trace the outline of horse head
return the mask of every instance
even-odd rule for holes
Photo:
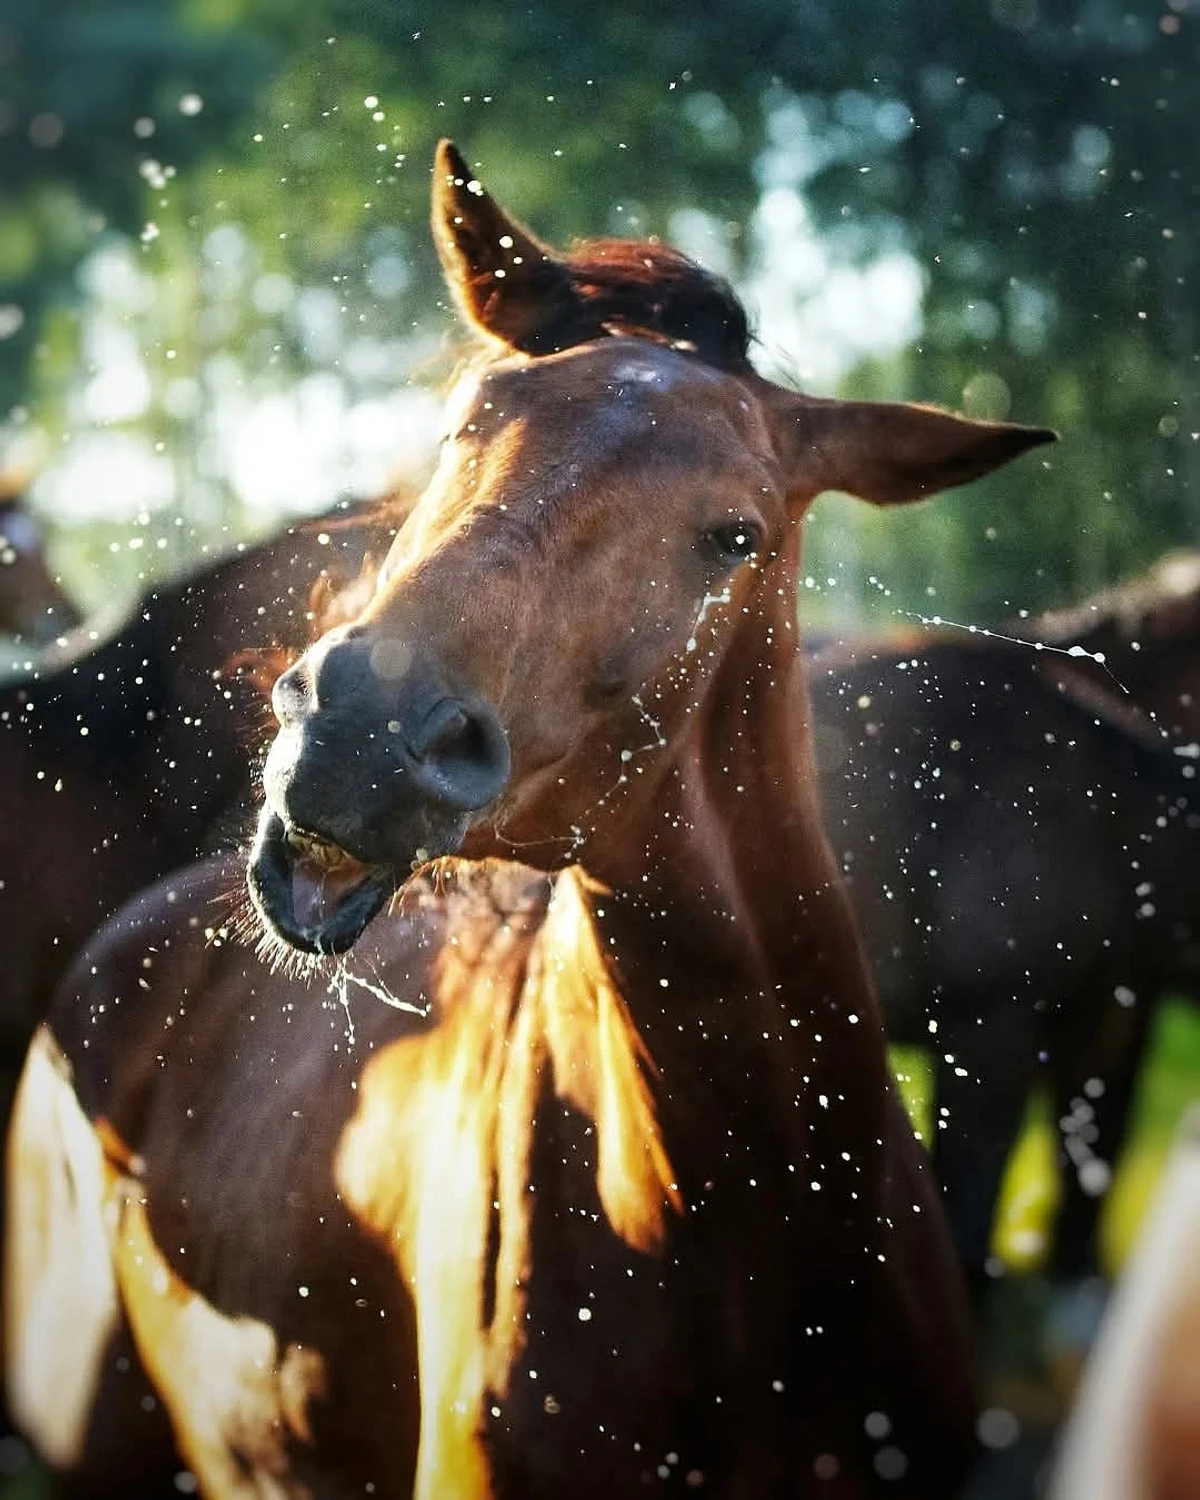
[[[449,395],[439,466],[387,555],[373,596],[356,620],[324,635],[276,682],[272,699],[280,727],[264,769],[265,803],[249,868],[250,892],[269,929],[297,949],[323,953],[346,949],[414,868],[444,855],[513,855],[547,869],[574,859],[602,867],[604,839],[652,818],[657,791],[679,755],[697,754],[708,705],[729,688],[721,669],[734,641],[753,631],[756,651],[794,656],[794,593],[801,518],[820,491],[838,489],[886,505],[970,481],[1054,435],[1044,429],[973,421],[922,406],[819,399],[771,383],[751,368],[746,315],[729,285],[657,242],[598,241],[558,255],[500,209],[450,142],[441,143],[434,172],[433,232],[449,284],[485,350],[461,372]]]

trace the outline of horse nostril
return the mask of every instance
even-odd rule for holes
[[[418,760],[439,759],[445,754],[454,755],[456,744],[467,734],[470,722],[465,708],[453,699],[443,698],[435,705],[409,740],[409,749]]]
[[[308,676],[301,663],[297,662],[278,677],[272,688],[271,699],[273,712],[281,726],[285,727],[303,715],[306,709],[309,695]]]
[[[507,739],[495,715],[486,707],[469,708],[456,700],[444,698],[430,711],[407,745],[414,759],[413,776],[423,790],[440,801],[465,811],[477,809],[496,799],[507,780],[511,763]]]

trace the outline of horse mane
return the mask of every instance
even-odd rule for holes
[[[441,948],[435,970],[433,1007],[437,1021],[418,1048],[408,1034],[378,1050],[363,1073],[357,1121],[341,1145],[339,1176],[364,1217],[396,1244],[413,1243],[415,1230],[395,1220],[413,1207],[394,1198],[396,1175],[377,1166],[402,1147],[395,1120],[408,1115],[416,1139],[451,1145],[455,1132],[473,1135],[485,1183],[515,1169],[519,1175],[511,1205],[527,1203],[531,1126],[543,1072],[555,1096],[592,1122],[595,1133],[594,1173],[597,1199],[614,1232],[630,1247],[647,1254],[662,1244],[670,1217],[684,1210],[647,1081],[657,1071],[629,1012],[594,918],[594,903],[604,891],[575,866],[551,878],[521,865],[445,860],[437,882],[419,876],[409,900],[436,897],[449,913],[456,941]],[[444,1177],[434,1170],[428,1180],[442,1213],[460,1211],[444,1199]],[[439,1243],[460,1243],[460,1235],[448,1232]],[[390,1141],[389,1148],[375,1141],[376,1129]]]
[[[550,326],[539,330],[539,345],[548,349],[566,349],[608,335],[631,335],[652,339],[695,354],[718,369],[735,372],[746,368],[751,337],[746,311],[730,283],[669,246],[654,239],[634,240],[604,238],[577,242],[555,268],[567,274],[570,295],[558,301]]]
[[[490,1485],[463,1486],[483,1468],[476,1417],[487,1388],[505,1391],[527,1335],[538,1133],[556,1141],[564,1166],[586,1131],[591,1189],[583,1194],[626,1246],[644,1256],[662,1250],[670,1221],[685,1212],[648,1083],[655,1069],[626,1005],[592,912],[598,890],[578,868],[564,869],[553,881],[524,867],[488,860],[474,871],[459,861],[443,910],[453,941],[441,943],[434,971],[434,1024],[402,1033],[374,1050],[358,1078],[356,1110],[338,1139],[334,1169],[339,1195],[354,1216],[389,1246],[406,1284],[418,1286],[418,1369],[422,1402],[420,1466],[439,1482],[414,1485],[414,1493],[443,1493],[447,1474],[455,1476],[454,1494],[490,1494]]]

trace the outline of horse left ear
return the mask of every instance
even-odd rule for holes
[[[911,502],[983,476],[1033,447],[1057,440],[1057,434],[1048,429],[969,419],[922,405],[828,400],[789,393],[776,419],[776,438],[794,491],[812,496],[824,490],[839,490],[881,505]]]
[[[567,267],[526,228],[508,215],[477,180],[453,142],[441,140],[435,156],[432,208],[432,234],[447,281],[465,315],[478,330],[501,340],[514,349],[533,354],[549,353],[558,347],[559,332],[575,318],[581,304]]]

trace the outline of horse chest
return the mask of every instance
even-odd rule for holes
[[[483,1396],[484,1445],[497,1494],[539,1494],[618,1495],[661,1487],[730,1494],[749,1481],[755,1494],[771,1494],[802,1424],[804,1380],[796,1336],[804,1278],[797,1275],[790,1205],[795,1195],[764,1175],[760,1188],[745,1177],[742,1192],[717,1179],[702,1182],[668,1222],[663,1244],[649,1253],[629,1246],[609,1224],[594,1184],[595,1135],[586,1120],[561,1109],[539,1130],[531,1157],[532,1205],[527,1227],[527,1274],[508,1313],[516,1327],[492,1329],[509,1351]],[[815,1303],[809,1326],[820,1323]]]
[[[660,1257],[633,1256],[609,1238],[586,1259],[574,1257],[569,1265],[536,1264],[522,1312],[523,1344],[500,1389],[485,1394],[485,1446],[498,1495],[576,1494],[613,1496],[666,1486],[720,1492],[760,1446],[768,1450],[767,1432],[779,1425],[781,1398],[791,1374],[784,1352],[773,1392],[764,1372],[770,1363],[748,1335],[746,1287],[721,1281],[716,1263],[698,1266],[692,1257],[667,1253]],[[760,1386],[766,1400],[748,1422],[747,1385]]]

